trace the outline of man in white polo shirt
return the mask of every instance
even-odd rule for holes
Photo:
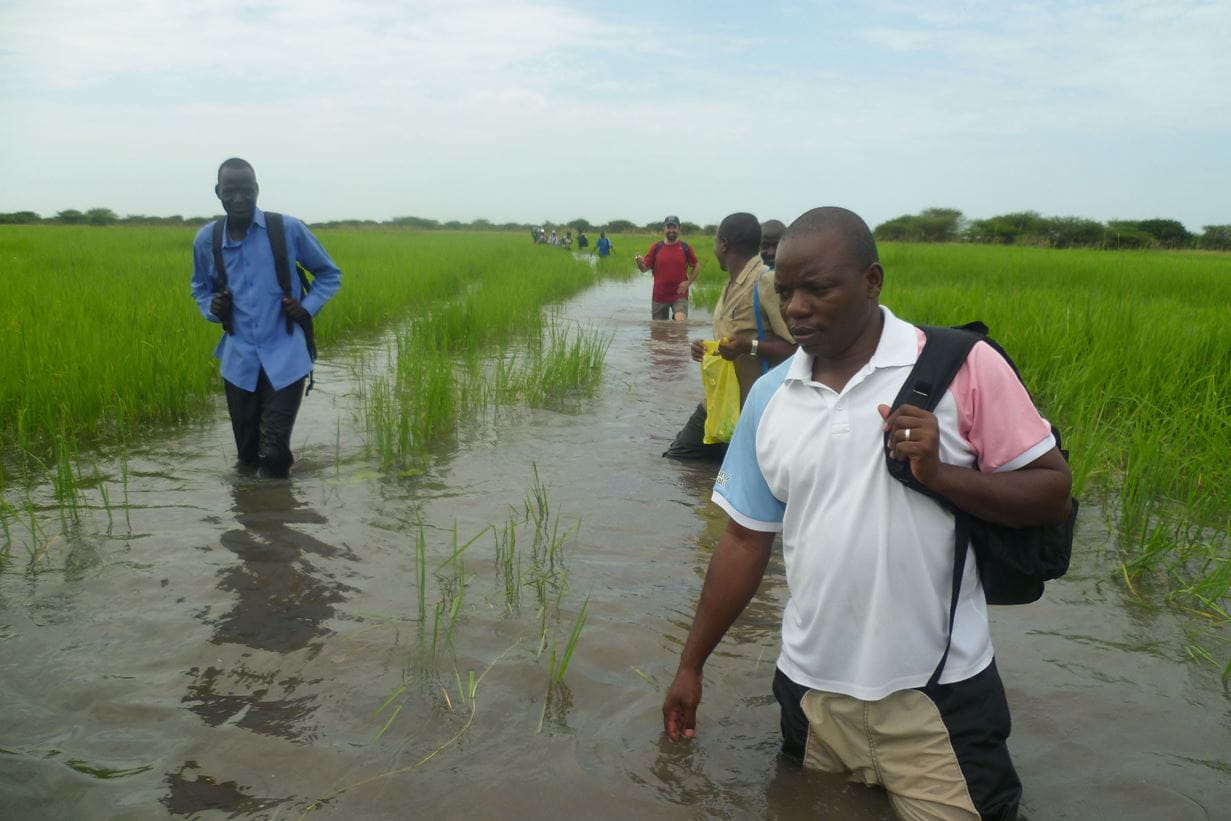
[[[993,657],[983,592],[969,551],[948,653],[938,683],[928,684],[946,648],[954,555],[954,517],[937,503],[890,477],[882,455],[887,431],[893,458],[906,459],[919,483],[977,517],[1015,527],[1065,520],[1072,478],[1049,429],[1005,360],[984,343],[977,343],[934,414],[907,405],[892,413],[888,410],[924,345],[923,332],[878,304],[884,275],[871,233],[862,219],[843,208],[817,208],[793,222],[777,249],[776,286],[785,318],[801,350],[757,382],[747,400],[715,486],[714,499],[731,518],[713,556],[676,676],[663,705],[665,731],[674,739],[694,736],[704,662],[758,588],[777,532],[781,532],[790,599],[786,605],[774,689],[782,709],[783,751],[809,766],[885,787],[897,814],[908,819],[1015,819],[1021,788],[1008,753],[1009,712]]]

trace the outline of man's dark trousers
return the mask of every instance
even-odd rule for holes
[[[686,460],[712,460],[721,462],[727,450],[727,443],[706,444],[704,440],[707,411],[703,403],[698,405],[685,425],[677,434],[670,447],[661,455],[665,457]]]
[[[280,390],[274,390],[265,372],[261,368],[256,391],[246,391],[224,380],[225,391],[240,464],[249,467],[259,467],[261,476],[272,478],[285,478],[294,460],[290,447],[290,436],[303,395],[306,376]]]

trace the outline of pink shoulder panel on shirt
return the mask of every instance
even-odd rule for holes
[[[992,472],[1022,456],[1051,436],[1051,425],[1040,416],[1025,388],[1005,359],[986,343],[979,341],[974,346],[949,387],[957,406],[960,434],[976,451],[980,471]],[[918,330],[919,348],[923,347],[926,339],[923,330]]]

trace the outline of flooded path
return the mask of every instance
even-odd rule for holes
[[[422,477],[382,478],[362,453],[357,390],[347,364],[322,365],[294,434],[298,462],[291,482],[261,482],[232,472],[233,446],[221,402],[212,422],[129,454],[125,511],[85,510],[79,527],[43,546],[54,572],[23,573],[18,549],[0,587],[0,818],[24,819],[309,818],[889,819],[884,796],[776,761],[778,711],[769,690],[785,587],[778,557],[754,603],[709,663],[697,741],[687,746],[664,741],[659,710],[724,516],[708,500],[714,469],[659,458],[701,392],[686,340],[708,333],[705,316],[683,328],[646,321],[646,280],[601,286],[566,305],[565,315],[613,333],[601,394],[575,414],[511,408],[463,439]],[[1011,747],[1025,786],[1024,813],[1031,819],[1225,819],[1231,803],[1231,702],[1209,668],[1187,662],[1190,621],[1128,601],[1120,592],[1099,511],[1086,505],[1074,570],[1036,606],[996,609],[992,629],[1015,720]],[[547,560],[532,547],[526,514],[538,486],[545,491],[544,529],[562,544]],[[587,596],[585,625],[559,685],[551,684],[553,647],[559,659]],[[417,549],[421,522],[427,572],[421,622]],[[511,591],[497,555],[520,574]],[[114,479],[121,469],[100,455],[100,466]],[[499,540],[516,523],[518,548]]]

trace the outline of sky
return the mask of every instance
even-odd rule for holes
[[[313,221],[420,217],[501,222],[658,220],[669,214],[703,225],[740,210],[787,222],[815,205],[842,205],[874,224],[930,207],[955,207],[972,219],[1021,210],[1098,219],[1177,218],[1191,230],[1231,222],[1231,0],[968,2],[933,0],[778,2],[535,2],[524,0],[0,0],[0,211],[110,208],[121,215],[208,216],[222,211],[212,191],[219,162],[240,155],[256,167],[263,206]]]

